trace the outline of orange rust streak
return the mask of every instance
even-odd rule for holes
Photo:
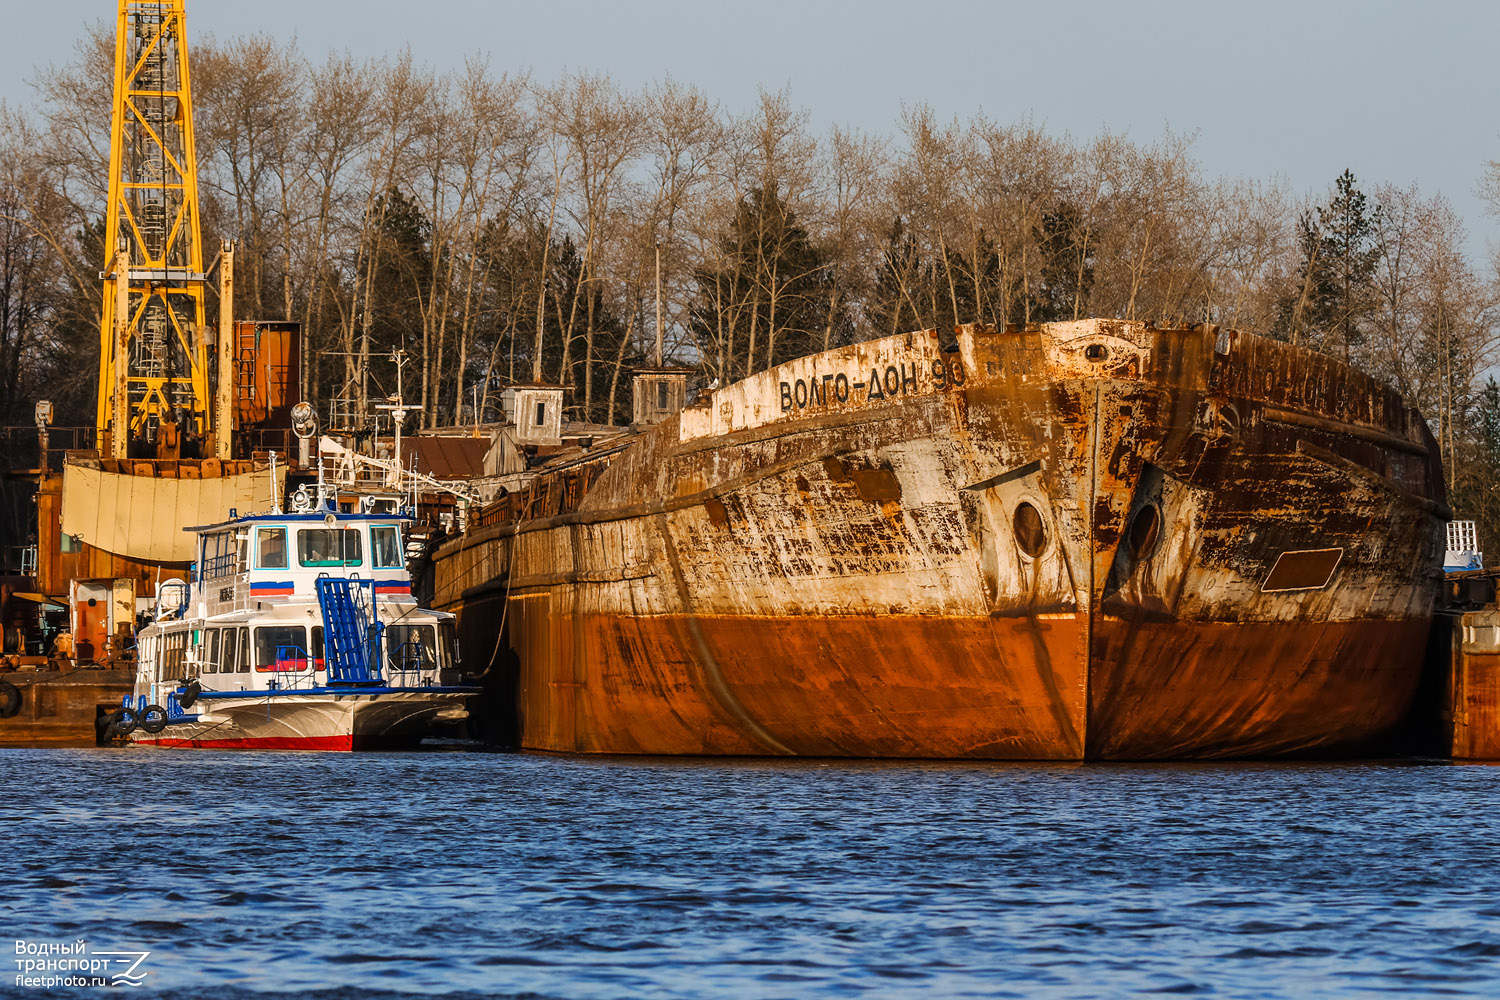
[[[908,616],[838,617],[702,617],[697,620],[741,710],[795,753],[808,756],[947,757],[1014,759],[1161,758],[1351,750],[1399,722],[1412,698],[1426,623],[1418,621],[1327,623],[1147,623],[1133,629],[1115,618],[1096,622],[1087,749],[1084,745],[1084,634],[1081,620],[949,619]],[[551,656],[526,655],[522,674],[521,743],[532,749],[609,753],[758,755],[768,752],[709,691],[690,653],[683,616],[584,616],[581,631],[587,655],[575,662],[571,650],[553,646]]]
[[[1014,618],[945,619],[913,616],[780,618],[703,616],[696,619],[736,701],[748,715],[794,753],[813,756],[944,757],[1075,759],[1082,755],[1084,635],[1081,621]],[[584,675],[575,679],[565,656],[522,655],[522,745],[534,749],[653,754],[765,754],[767,748],[736,722],[736,713],[713,698],[688,650],[683,616],[584,616]],[[559,712],[563,696],[575,711]]]
[[[1500,654],[1461,652],[1454,654],[1450,690],[1452,722],[1451,756],[1458,759],[1481,760],[1500,760]]]
[[[1100,619],[1095,626],[1089,741],[1090,757],[1125,759],[1265,755],[1278,753],[1352,750],[1400,722],[1415,693],[1429,623],[1423,620],[1229,624],[1179,621],[1138,623]]]

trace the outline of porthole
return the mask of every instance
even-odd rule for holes
[[[1087,346],[1084,351],[1084,355],[1089,361],[1098,362],[1105,360],[1108,356],[1108,350],[1106,346],[1102,344],[1095,343]]]
[[[1013,519],[1013,526],[1017,544],[1021,551],[1029,557],[1036,558],[1044,551],[1047,541],[1044,521],[1039,511],[1031,503],[1023,501],[1016,508]]]
[[[1148,504],[1137,512],[1130,526],[1127,540],[1131,556],[1138,561],[1148,557],[1154,549],[1159,537],[1161,521],[1160,512],[1154,504]]]

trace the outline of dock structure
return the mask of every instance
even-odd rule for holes
[[[1449,736],[1448,755],[1459,760],[1500,760],[1500,611],[1493,606],[1484,610],[1467,612],[1447,620],[1454,631],[1445,710]]]
[[[62,747],[91,746],[99,742],[108,710],[118,705],[122,694],[129,691],[134,675],[133,668],[112,666],[100,669],[79,669],[68,664],[65,669],[51,668],[0,672],[0,747]]]
[[[1427,664],[1428,719],[1417,721],[1417,728],[1430,735],[1426,751],[1457,760],[1484,761],[1500,760],[1500,610],[1496,598],[1500,568],[1485,569],[1474,521],[1451,521],[1447,527],[1443,605],[1435,617]]]
[[[1477,761],[1500,760],[1500,610],[1496,597],[1500,568],[1485,569],[1474,521],[1456,520],[1447,524],[1444,591],[1434,621],[1425,668],[1423,691],[1410,726],[1415,752],[1460,760]]]

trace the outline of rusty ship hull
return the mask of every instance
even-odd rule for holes
[[[0,673],[0,681],[16,688],[20,700],[13,715],[0,718],[0,747],[74,747],[93,746],[102,742],[104,719],[130,694],[134,680],[134,670],[120,668],[86,669],[51,669],[21,670]]]
[[[946,347],[932,331],[886,338],[798,360],[720,390],[605,455],[536,477],[503,518],[447,543],[435,554],[435,607],[457,612],[465,657],[510,684],[517,744],[532,749],[596,753],[1051,759],[1153,759],[1355,752],[1400,722],[1414,695],[1440,575],[1445,496],[1428,427],[1396,394],[1333,359],[1275,341],[1216,329],[1160,330],[1137,323],[1092,320],[1003,332],[968,326]]]

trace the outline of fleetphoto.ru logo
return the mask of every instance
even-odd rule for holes
[[[45,989],[80,987],[140,987],[148,974],[142,967],[150,951],[92,950],[83,938],[70,943],[16,941],[16,986]]]

